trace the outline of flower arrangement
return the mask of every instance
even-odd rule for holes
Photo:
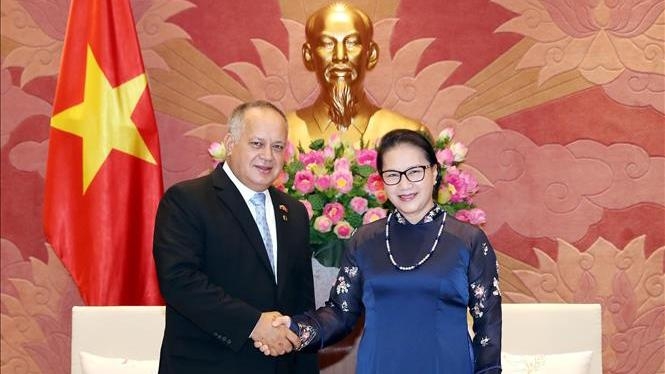
[[[314,251],[314,257],[324,266],[338,266],[345,242],[360,225],[385,217],[391,207],[386,195],[382,179],[376,169],[377,150],[363,146],[356,148],[342,141],[339,136],[332,136],[327,143],[318,139],[311,143],[308,150],[300,149],[296,152],[295,147],[289,143],[285,151],[285,165],[275,182],[274,186],[301,201],[306,208],[310,219],[310,243]],[[438,203],[450,214],[461,220],[476,224],[485,223],[485,212],[473,206],[472,197],[478,190],[478,183],[472,175],[458,168],[464,160],[468,149],[461,143],[452,141],[454,130],[446,127],[433,142],[437,159],[443,173],[443,177],[437,196]],[[215,163],[223,161],[226,152],[220,143],[212,143],[208,150]]]

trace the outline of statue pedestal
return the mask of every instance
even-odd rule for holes
[[[320,264],[316,259],[312,258],[312,267],[313,273],[316,308],[322,307],[328,299],[330,290],[333,286],[337,276],[339,269],[335,267],[327,267]]]

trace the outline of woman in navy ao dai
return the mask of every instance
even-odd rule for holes
[[[301,338],[302,348],[315,349],[332,344],[347,335],[364,311],[365,325],[358,351],[357,373],[448,373],[453,374],[500,373],[501,327],[501,303],[496,256],[485,234],[478,228],[447,215],[431,198],[440,180],[433,148],[423,135],[407,130],[395,130],[384,136],[380,145],[377,166],[384,180],[387,195],[396,208],[388,217],[359,228],[352,238],[342,260],[339,273],[325,306],[307,314],[291,317],[291,327]],[[467,326],[467,309],[473,318],[474,338],[470,338]]]

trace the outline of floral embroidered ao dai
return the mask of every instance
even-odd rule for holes
[[[431,249],[442,221],[445,217],[444,228],[436,248],[429,259],[412,271],[401,271],[391,263],[386,250],[385,218],[359,228],[350,241],[349,248],[344,255],[336,282],[324,307],[304,315],[294,316],[292,326],[306,346],[323,347],[334,343],[349,333],[364,309],[365,325],[358,352],[356,373],[400,373],[500,373],[501,315],[501,299],[498,281],[496,256],[485,234],[478,228],[445,215],[437,205],[418,224],[411,224],[398,213],[394,214],[389,224],[391,250],[396,263],[404,267],[418,263]],[[467,328],[467,307],[473,316],[475,337],[471,341]]]

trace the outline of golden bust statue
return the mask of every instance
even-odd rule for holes
[[[426,131],[426,127],[418,122],[386,109],[380,108],[368,101],[363,88],[363,82],[366,71],[371,69],[376,65],[379,55],[378,45],[373,41],[373,26],[368,16],[360,10],[348,4],[338,3],[319,9],[308,18],[306,25],[306,40],[302,48],[302,56],[307,69],[315,72],[321,89],[320,94],[313,105],[288,114],[289,138],[294,144],[307,148],[313,139],[327,139],[334,133],[339,133],[342,139],[356,145],[362,140],[366,144],[373,146],[376,140],[389,131],[398,128]]]

